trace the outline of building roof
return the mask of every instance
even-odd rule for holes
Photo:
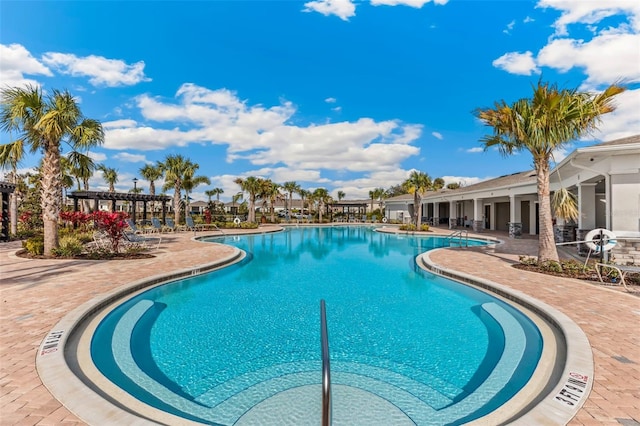
[[[640,143],[640,134],[636,135],[635,135],[610,141],[597,144],[599,146],[604,146],[621,145],[635,143]]]

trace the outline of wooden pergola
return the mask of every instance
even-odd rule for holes
[[[134,193],[108,192],[102,191],[74,191],[67,196],[73,200],[74,206],[74,211],[78,211],[79,206],[78,200],[94,200],[97,206],[100,201],[111,201],[111,210],[116,211],[116,201],[127,201],[132,203],[132,215],[135,220],[136,216],[136,209],[139,202],[143,202],[143,220],[147,220],[147,202],[162,202],[162,220],[164,223],[166,216],[166,203],[171,201],[171,197],[163,195],[153,195]]]
[[[9,202],[10,194],[14,192],[15,188],[15,184],[3,181],[0,181],[1,205],[1,228],[0,241],[9,241],[10,234],[9,223]]]
[[[347,216],[352,214],[356,214],[359,216],[366,214],[367,202],[347,202],[339,201],[341,202],[327,203],[327,213],[329,213],[332,222],[333,219],[333,213],[335,208],[342,209],[342,213]],[[358,216],[358,220],[360,219]]]

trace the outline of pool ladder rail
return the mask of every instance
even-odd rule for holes
[[[331,414],[332,410],[331,391],[330,363],[329,350],[328,336],[326,318],[326,308],[324,298],[320,302],[321,341],[322,373],[322,415],[321,426],[327,426],[331,425]]]
[[[456,230],[450,234],[444,239],[448,240],[451,243],[452,240],[457,237],[459,243],[461,248],[463,245],[463,237],[464,239],[464,246],[468,248],[468,231],[464,230]]]

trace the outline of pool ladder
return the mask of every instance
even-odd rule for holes
[[[331,393],[330,363],[328,337],[326,318],[326,311],[325,302],[322,298],[320,302],[321,341],[322,373],[322,415],[321,426],[331,426],[331,414],[332,410]]]
[[[464,246],[468,248],[468,231],[464,230],[458,230],[453,232],[446,237],[446,240],[449,240],[449,242],[453,241],[453,239],[457,237],[460,245],[462,248],[463,238],[464,238]],[[464,233],[464,237],[463,236]]]

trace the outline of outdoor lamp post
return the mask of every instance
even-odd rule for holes
[[[134,187],[133,189],[134,199],[132,205],[133,206],[132,211],[133,215],[132,213],[134,224],[136,220],[137,195],[137,185],[138,179],[134,177],[133,180]]]

